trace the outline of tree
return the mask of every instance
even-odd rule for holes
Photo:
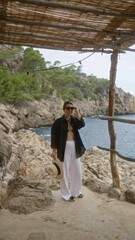
[[[100,98],[104,94],[108,91],[108,85],[109,81],[103,78],[98,78],[92,74],[89,76],[81,72],[81,64],[78,67],[73,64],[64,68],[60,67],[60,61],[55,61],[53,65],[51,62],[47,61],[46,62],[38,50],[33,50],[33,48],[25,48],[17,48],[4,51],[4,54],[1,50],[0,55],[0,62],[6,63],[12,56],[11,62],[16,63],[16,56],[21,55],[22,59],[19,58],[20,63],[22,63],[21,67],[15,71],[8,71],[8,68],[6,67],[0,69],[0,100],[5,100],[11,102],[19,100],[28,99],[32,100],[50,97],[55,90],[58,96],[65,100],[71,99],[75,98],[80,100],[84,99],[92,99],[96,100]]]
[[[21,65],[20,72],[28,73],[26,74],[32,73],[30,74],[36,75],[37,72],[40,72],[46,68],[45,60],[44,59],[38,50],[33,50],[33,48],[26,48],[24,51],[23,58],[22,67]]]
[[[57,60],[57,61],[54,62],[54,67],[59,67],[61,64],[61,62]]]

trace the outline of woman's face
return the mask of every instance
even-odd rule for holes
[[[75,108],[72,104],[67,104],[64,109],[65,116],[70,117],[72,115],[73,111]]]

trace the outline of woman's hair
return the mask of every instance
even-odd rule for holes
[[[63,111],[67,105],[68,104],[72,105],[74,104],[70,101],[66,101],[65,103],[64,101],[63,107]]]

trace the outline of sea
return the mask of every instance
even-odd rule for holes
[[[86,148],[87,149],[88,149],[95,146],[99,146],[107,148],[110,148],[110,141],[108,129],[108,121],[106,120],[102,120],[97,116],[94,116],[90,117],[85,117],[85,127],[79,130],[81,137]],[[131,124],[119,122],[114,121],[114,125],[116,136],[116,150],[121,154],[127,157],[135,158],[135,124]],[[50,125],[45,127],[38,128],[34,128],[31,130],[35,132],[39,135],[42,135],[45,139],[46,140],[50,142],[51,133],[51,129]],[[121,118],[135,120],[135,114],[130,114],[126,115],[120,115],[116,117]]]

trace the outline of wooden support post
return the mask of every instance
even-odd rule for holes
[[[114,117],[115,101],[115,84],[117,68],[118,54],[118,50],[113,50],[113,52],[111,56],[111,60],[110,77],[109,95],[109,106],[108,113],[109,111],[109,116]],[[113,183],[113,187],[118,188],[120,188],[120,183],[119,176],[116,163],[116,155],[115,151],[111,151],[110,154],[110,161],[112,176]],[[110,149],[116,150],[116,136],[114,128],[114,122],[112,121],[108,121],[108,127],[110,138]]]

